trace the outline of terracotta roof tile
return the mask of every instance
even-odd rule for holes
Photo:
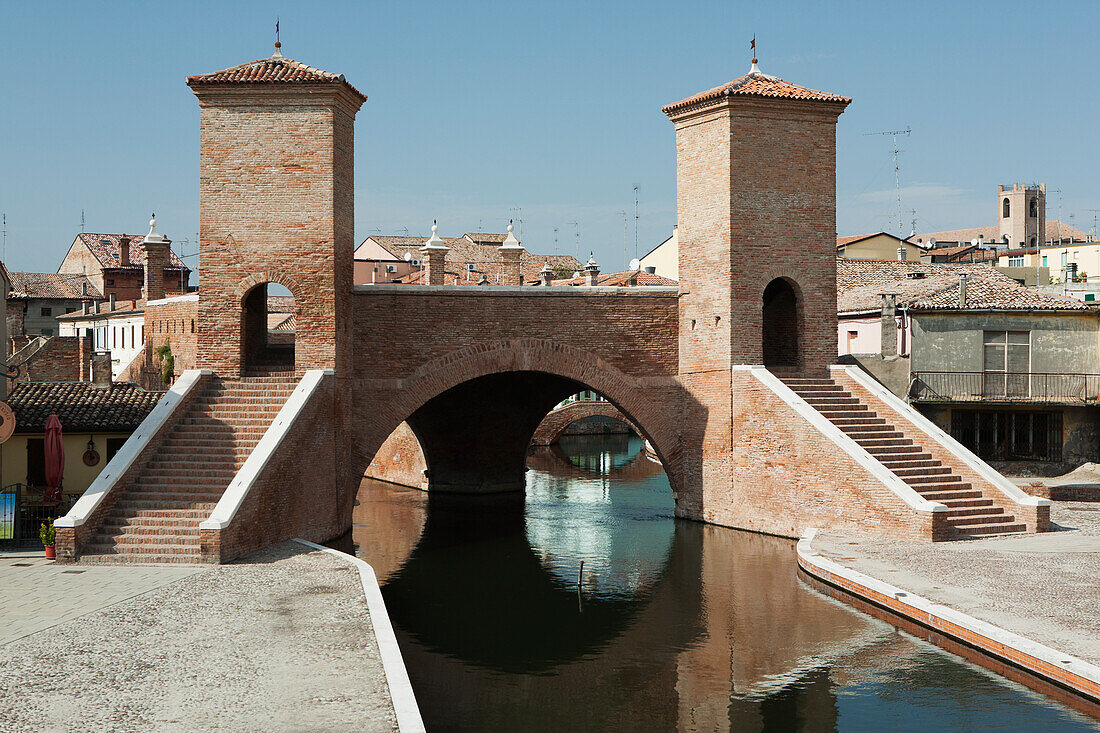
[[[99,290],[82,274],[8,272],[13,287],[7,297],[15,299],[39,298],[54,299],[100,300],[104,298]],[[87,292],[83,291],[86,284]]]
[[[667,114],[700,103],[713,100],[725,96],[748,96],[830,102],[846,105],[851,102],[851,98],[800,86],[773,76],[757,73],[750,73],[729,82],[663,107],[663,111]]]
[[[445,257],[448,284],[464,284],[475,285],[483,273],[493,285],[499,284],[502,273],[502,261],[498,244],[489,243],[479,244],[472,242],[464,236],[456,238],[442,237],[444,243],[449,249]],[[521,269],[525,280],[538,279],[538,273],[547,262],[556,270],[581,270],[584,266],[572,255],[556,255],[536,254],[524,250],[520,256]],[[427,238],[423,237],[377,235],[369,238],[391,253],[395,260],[403,260],[406,252],[410,252],[413,259],[422,260],[424,255],[420,250]],[[398,281],[415,284],[420,282],[419,270],[415,270]],[[469,270],[467,266],[472,264],[475,269]]]
[[[89,233],[82,232],[77,236],[90,250],[104,268],[121,268],[120,251],[120,238],[127,237],[131,240],[129,249],[130,267],[139,269],[144,267],[146,257],[143,245],[144,235]],[[173,251],[169,250],[169,268],[183,269],[187,267]]]
[[[98,387],[90,383],[21,383],[14,387],[7,400],[15,415],[17,432],[43,432],[48,415],[57,413],[65,432],[109,431],[127,432],[135,430],[157,403],[162,395],[156,392],[148,392],[132,384],[116,383],[107,388]]]
[[[315,84],[343,84],[365,101],[366,97],[347,81],[344,75],[327,72],[287,58],[268,58],[257,60],[222,70],[187,77],[187,84],[191,87],[214,84],[298,84],[302,85]]]
[[[986,264],[935,264],[906,261],[846,259],[838,258],[837,263],[837,306],[839,314],[876,311],[881,307],[881,293],[897,293],[899,306],[917,310],[959,310],[959,275],[968,274],[966,309],[998,310],[1089,310],[1089,306],[1075,299],[1046,293],[1022,285]]]
[[[601,273],[597,279],[597,286],[625,287],[630,286],[666,286],[675,287],[679,285],[678,281],[651,273],[628,270],[623,272],[613,273]],[[585,275],[580,277],[552,281],[553,286],[582,286],[586,283]]]

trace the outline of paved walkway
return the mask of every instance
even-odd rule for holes
[[[1058,525],[1057,532],[988,538],[977,540],[937,543],[858,539],[822,532],[814,539],[814,547],[824,556],[860,572],[1095,664],[1100,664],[1100,615],[1095,612],[1100,603],[1100,503],[1054,502],[1051,521]]]
[[[74,615],[92,605],[133,596],[75,619],[54,621],[52,627],[3,644],[4,665],[0,665],[0,730],[9,733],[20,731],[183,731],[208,730],[395,731],[396,720],[357,567],[327,554],[288,542],[237,564],[206,568],[93,567],[53,566],[37,561],[30,567],[12,567],[9,559],[0,560],[1,582],[24,571],[23,587],[60,603],[65,591],[46,588],[43,583],[60,583],[83,590],[84,601],[70,603]],[[85,573],[64,574],[73,568]]]
[[[44,559],[42,551],[32,552],[13,552],[0,554],[0,646],[28,635],[113,605],[202,571],[196,567],[83,566],[59,565]]]

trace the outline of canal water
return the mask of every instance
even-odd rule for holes
[[[638,438],[622,436],[580,436],[530,453],[526,497],[439,496],[368,479],[360,487],[353,536],[360,556],[374,565],[428,731],[571,731],[592,730],[777,731],[1096,731],[1096,721],[815,592],[797,577],[794,542],[675,519],[669,484],[660,465],[647,457]]]

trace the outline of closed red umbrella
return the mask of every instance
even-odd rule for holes
[[[55,504],[61,502],[61,484],[64,467],[64,452],[62,436],[62,424],[54,412],[49,417],[45,428],[44,445],[45,473],[47,488],[44,496],[46,504]]]

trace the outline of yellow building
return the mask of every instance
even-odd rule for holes
[[[885,232],[878,232],[870,234],[840,237],[837,238],[837,256],[846,259],[870,259],[895,261],[901,259],[898,255],[898,248],[902,247],[904,251],[904,259],[911,261],[920,261],[921,256],[926,252],[926,248],[909,241],[904,240]]]
[[[673,280],[679,280],[678,271],[678,247],[677,228],[674,226],[671,236],[640,259],[642,272],[650,272],[649,268],[653,268],[652,273]]]
[[[45,486],[44,431],[49,414],[57,414],[62,424],[65,457],[62,484],[65,507],[87,489],[130,435],[153,409],[163,393],[144,391],[135,385],[121,383],[102,387],[91,383],[39,383],[17,384],[6,399],[15,414],[16,424],[14,436],[0,446],[0,479],[4,488],[22,483],[22,502],[40,500]]]

